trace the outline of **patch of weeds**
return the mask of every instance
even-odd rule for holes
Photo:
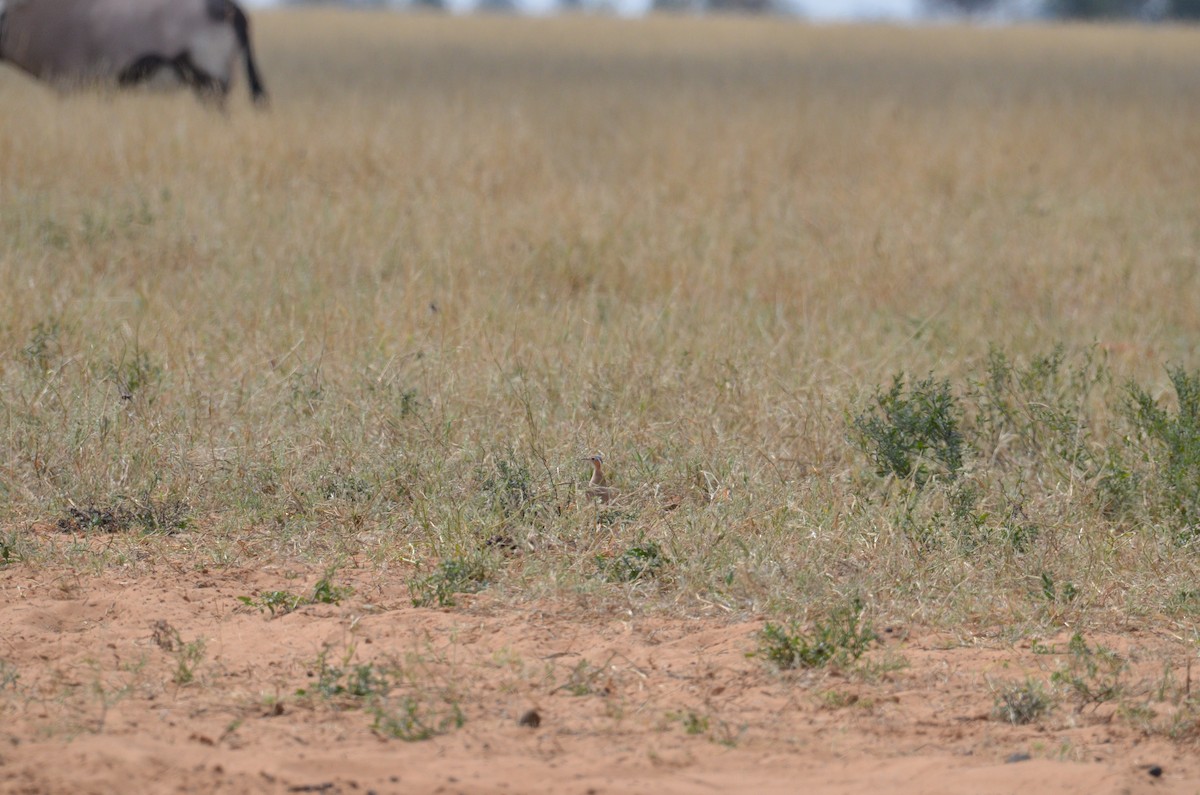
[[[1017,553],[1027,553],[1040,534],[1040,529],[1036,524],[1029,522],[1010,521],[1002,525],[999,530],[999,538],[1003,541],[1005,546]]]
[[[786,627],[768,622],[760,634],[756,655],[762,657],[781,670],[822,667],[830,663],[845,667],[858,660],[877,636],[869,626],[861,625],[863,606],[860,599],[854,598],[850,604],[834,610],[826,620],[815,621],[810,632],[804,632],[795,621]]]
[[[310,603],[338,605],[340,601],[353,595],[354,589],[350,586],[339,586],[334,584],[333,578],[336,573],[336,567],[331,567],[315,585],[310,599]]]
[[[689,710],[674,716],[681,724],[688,735],[698,735],[706,733],[709,729],[710,720],[707,716]]]
[[[607,696],[613,692],[613,687],[609,670],[611,659],[600,666],[595,665],[585,658],[580,660],[572,669],[566,682],[554,690],[564,690],[574,696],[597,695]]]
[[[890,679],[893,674],[909,668],[911,664],[908,658],[893,650],[887,650],[881,655],[871,660],[859,663],[855,673],[864,680],[870,682],[876,682]]]
[[[1175,392],[1177,407],[1174,413],[1162,407],[1150,394],[1136,385],[1129,385],[1128,413],[1139,434],[1151,442],[1150,456],[1155,464],[1155,480],[1154,497],[1161,512],[1175,518],[1182,540],[1190,540],[1200,536],[1200,373],[1190,373],[1181,368],[1168,368],[1168,375]]]
[[[657,542],[652,542],[631,546],[619,555],[615,557],[600,554],[596,560],[603,577],[610,582],[624,583],[658,577],[662,571],[670,562]]]
[[[851,437],[853,443],[870,458],[879,476],[893,476],[920,488],[937,475],[953,480],[962,468],[965,443],[960,427],[961,410],[948,382],[928,377],[907,388],[904,374],[894,375],[892,386],[887,391],[877,390],[871,408],[853,417]]]
[[[1099,509],[1107,518],[1114,519],[1136,514],[1138,507],[1144,499],[1143,494],[1147,484],[1144,474],[1128,464],[1118,445],[1108,447],[1106,460],[1096,483],[1096,499]]]
[[[61,332],[61,325],[58,319],[37,322],[32,330],[29,342],[21,349],[21,356],[29,369],[43,376],[52,370],[54,365],[62,356],[62,347],[59,339]]]
[[[190,642],[185,643],[181,641],[176,656],[176,668],[172,678],[176,685],[185,685],[194,681],[196,668],[203,661],[206,646],[204,638],[198,638]]]
[[[190,508],[186,502],[178,498],[170,497],[160,499],[147,496],[144,500],[133,501],[131,506],[124,508],[126,523],[140,527],[146,533],[163,533],[172,535],[188,528],[190,523]]]
[[[1059,652],[1051,645],[1044,644],[1039,640],[1033,637],[1030,648],[1032,653],[1036,655],[1054,655]]]
[[[329,662],[329,647],[323,648],[319,654],[315,665],[317,682],[310,688],[297,689],[296,696],[305,697],[319,696],[323,698],[355,702],[385,697],[397,686],[400,671],[394,666],[381,666],[370,663],[352,664],[355,650],[351,645],[338,666]]]
[[[1014,363],[998,347],[990,346],[985,377],[971,384],[970,395],[976,413],[972,424],[976,444],[993,465],[1035,468],[1049,466],[1061,476],[1067,474],[1062,465],[1089,473],[1098,472],[1099,465],[1091,451],[1084,407],[1094,388],[1107,380],[1107,372],[1089,350],[1081,363],[1074,367],[1068,366],[1064,347],[1059,343],[1048,355],[1035,355],[1025,367]]]
[[[1070,639],[1067,650],[1067,661],[1050,676],[1053,683],[1064,686],[1077,703],[1077,712],[1089,706],[1095,707],[1119,697],[1125,689],[1121,679],[1128,665],[1112,650],[1102,646],[1089,647],[1081,634],[1077,632]]]
[[[67,226],[51,218],[45,218],[38,224],[38,235],[42,244],[60,251],[71,247],[71,238]]]
[[[118,498],[116,505],[110,508],[93,505],[81,508],[76,506],[69,507],[64,516],[57,520],[57,527],[64,532],[102,533],[117,533],[136,528],[147,534],[163,533],[171,535],[188,528],[190,522],[189,507],[185,501],[170,497],[161,499],[148,496],[140,500],[122,497]]]
[[[840,710],[858,704],[861,699],[857,694],[831,689],[821,694],[820,698],[820,702],[823,707],[830,710]]]
[[[148,352],[136,346],[130,355],[123,354],[120,360],[108,364],[105,376],[118,386],[122,398],[128,400],[140,393],[145,394],[152,400],[154,396],[154,389],[161,383],[164,373],[163,368],[152,359]]]
[[[457,701],[445,698],[429,700],[410,695],[398,698],[381,700],[371,705],[370,710],[374,716],[373,731],[386,738],[414,742],[427,740],[462,727],[465,722],[465,717]]]
[[[532,477],[529,467],[523,462],[505,457],[496,458],[491,468],[481,470],[478,476],[480,489],[489,510],[497,511],[507,518],[525,517],[535,508],[536,498]]]
[[[272,590],[261,592],[257,597],[241,596],[237,597],[239,601],[248,606],[257,608],[261,612],[265,610],[270,612],[271,616],[284,615],[293,611],[306,602],[304,597],[292,593],[286,590]]]
[[[1159,732],[1176,742],[1193,741],[1200,737],[1200,703],[1193,699],[1188,699],[1179,705],[1170,715],[1166,721],[1160,721],[1157,727]]]
[[[1068,604],[1076,600],[1079,594],[1078,588],[1073,583],[1068,581],[1059,586],[1048,572],[1043,571],[1040,576],[1041,594],[1047,602],[1061,604]]]
[[[1159,716],[1155,709],[1147,703],[1135,703],[1121,702],[1117,708],[1117,714],[1121,720],[1126,722],[1147,734],[1155,733],[1156,728],[1156,720]]]
[[[302,366],[296,369],[289,377],[291,392],[289,404],[292,410],[300,415],[311,416],[317,411],[325,396],[325,387],[319,364],[314,366]]]
[[[1194,615],[1200,614],[1200,590],[1192,589],[1181,589],[1168,599],[1165,608],[1168,613]]]
[[[1135,703],[1128,699],[1122,699],[1118,706],[1117,715],[1139,731],[1147,735],[1162,735],[1175,741],[1194,740],[1200,733],[1200,699],[1192,693],[1190,659],[1185,668],[1186,681],[1180,683],[1175,664],[1164,660],[1161,677],[1145,691],[1144,698],[1141,703]]]
[[[1015,725],[1026,725],[1049,713],[1054,708],[1054,697],[1046,691],[1042,684],[1032,679],[1027,679],[1023,684],[1011,683],[1007,685],[996,694],[992,715],[998,720],[1003,720]]]
[[[272,617],[289,613],[301,606],[309,604],[339,604],[341,600],[349,597],[355,592],[351,586],[336,586],[333,579],[338,567],[334,566],[326,570],[324,576],[318,580],[309,596],[298,595],[286,590],[274,590],[261,592],[257,597],[239,596],[238,600],[247,606],[269,611]]]
[[[25,558],[20,548],[21,544],[18,535],[15,531],[0,533],[0,568],[19,562]]]
[[[318,492],[326,500],[340,500],[348,502],[363,502],[369,500],[374,494],[375,490],[367,480],[356,475],[350,474],[331,473],[321,478],[317,485]]]
[[[729,747],[734,747],[737,743],[740,733],[735,731],[724,721],[718,718],[692,710],[686,710],[678,712],[667,713],[667,719],[679,723],[687,735],[693,736],[705,736],[712,742]]]
[[[5,690],[10,688],[15,689],[20,676],[16,666],[0,658],[0,691]]]
[[[374,718],[373,729],[380,737],[414,742],[425,740],[448,733],[464,725],[465,716],[453,683],[459,679],[452,667],[448,671],[444,667],[447,662],[444,658],[436,657],[432,659],[413,653],[407,657],[403,672],[396,668],[397,677],[403,673],[403,680],[392,693],[368,699],[367,710]]]
[[[152,641],[164,651],[174,655],[176,660],[176,667],[171,680],[178,685],[185,685],[194,681],[196,668],[203,660],[206,644],[202,637],[190,642],[184,642],[178,630],[164,620],[157,620],[152,625]]]
[[[94,506],[83,508],[72,506],[67,510],[65,515],[56,522],[57,527],[64,532],[116,532],[124,528],[125,522],[119,511],[115,513],[110,510],[99,508]]]
[[[489,573],[482,559],[477,557],[469,559],[461,558],[450,558],[443,560],[431,574],[422,578],[416,578],[409,583],[410,594],[415,607],[428,606],[451,607],[456,605],[455,595],[461,593],[476,593],[486,588],[489,583]]]
[[[420,407],[420,399],[419,392],[414,389],[404,389],[400,392],[397,410],[399,416],[403,418],[417,413]]]
[[[91,671],[91,681],[85,684],[76,672],[61,682],[73,691],[71,695],[63,694],[74,703],[59,703],[70,711],[67,730],[72,733],[78,731],[103,732],[109,711],[117,704],[142,688],[147,661],[146,657],[141,656],[132,662],[118,662],[115,671],[108,669],[95,659],[85,657],[82,662]],[[93,720],[89,720],[86,715],[93,702],[98,711]],[[82,703],[71,696],[78,696],[87,701]],[[55,672],[57,676],[61,676],[61,672]]]

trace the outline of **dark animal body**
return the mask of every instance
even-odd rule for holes
[[[0,0],[0,61],[7,61],[33,76],[59,86],[68,88],[94,82],[115,82],[123,86],[139,83],[168,68],[201,96],[223,100],[228,93],[238,54],[243,57],[252,100],[261,104],[267,96],[253,56],[247,14],[232,0]]]

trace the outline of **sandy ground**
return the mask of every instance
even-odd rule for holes
[[[446,609],[412,607],[406,576],[341,570],[336,581],[355,590],[338,604],[307,604],[278,617],[243,602],[277,589],[310,594],[321,571],[185,570],[163,561],[140,573],[112,569],[91,575],[13,564],[0,573],[0,792],[650,793],[737,792],[839,793],[1198,792],[1200,775],[1194,725],[1169,738],[1161,729],[1172,717],[1162,682],[1190,688],[1186,646],[1166,633],[1128,630],[1087,639],[1118,649],[1129,666],[1122,705],[1149,705],[1140,716],[1117,715],[1111,703],[1081,710],[1064,695],[1053,712],[1030,725],[1014,726],[992,715],[997,687],[1031,676],[1044,682],[1064,664],[1067,635],[1014,645],[996,639],[966,642],[913,627],[884,627],[862,670],[779,673],[752,655],[762,620],[736,621],[719,614],[682,619],[638,615],[619,602],[573,599],[512,604],[484,591]],[[445,733],[421,742],[388,737],[388,717],[404,725],[405,714]],[[347,671],[366,673],[358,694]]]

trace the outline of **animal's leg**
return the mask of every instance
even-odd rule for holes
[[[189,54],[185,52],[177,57],[171,62],[181,80],[193,89],[202,100],[213,102],[222,107],[229,90],[228,82],[219,79],[197,67]]]
[[[119,84],[123,86],[130,86],[141,82],[153,76],[160,68],[174,64],[161,55],[144,55],[122,71],[118,77]]]

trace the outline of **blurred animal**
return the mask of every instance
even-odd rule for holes
[[[166,68],[203,98],[224,102],[232,80],[236,58],[240,52],[244,60],[251,97],[256,104],[264,103],[267,96],[253,56],[247,15],[233,0],[0,0],[0,61],[6,61],[37,78],[66,89],[95,82],[113,82],[123,86],[138,84]]]

